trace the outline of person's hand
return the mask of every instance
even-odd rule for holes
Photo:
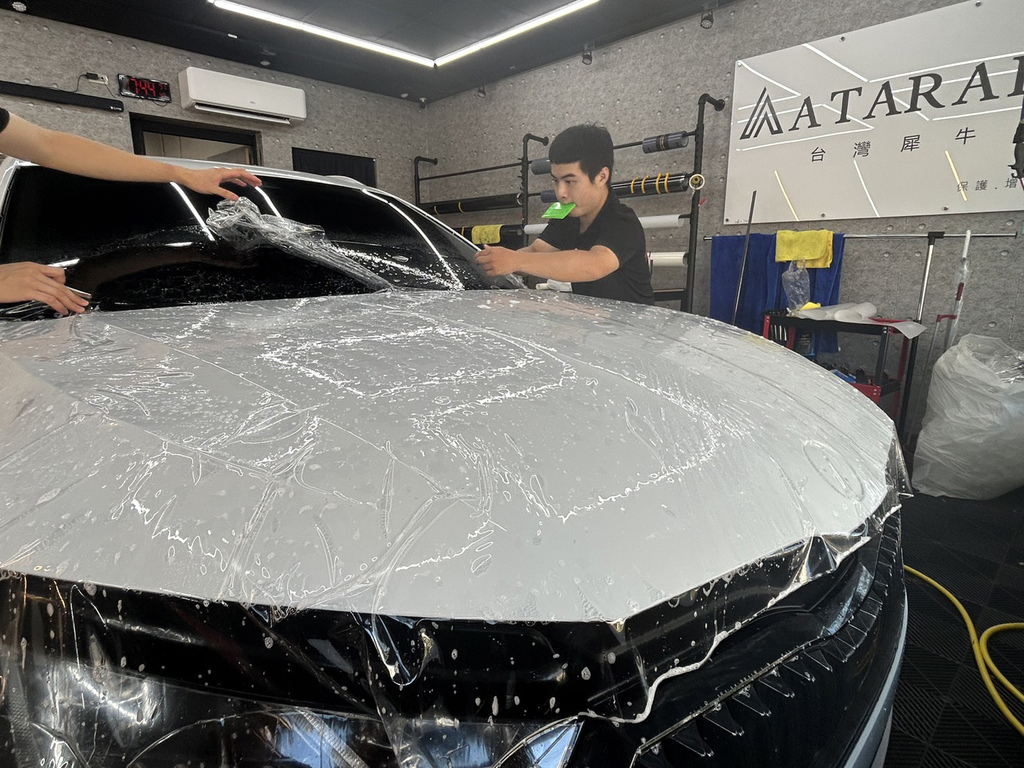
[[[510,275],[519,269],[520,252],[502,247],[486,246],[476,254],[476,262],[488,276]]]
[[[0,304],[30,301],[36,301],[46,304],[62,315],[82,312],[89,303],[86,299],[77,295],[65,286],[64,269],[29,262],[0,265]]]
[[[215,194],[232,201],[238,199],[238,195],[220,186],[225,182],[244,187],[249,186],[256,187],[261,186],[262,182],[258,177],[241,168],[222,168],[207,169],[182,169],[181,182],[194,191],[201,194]]]

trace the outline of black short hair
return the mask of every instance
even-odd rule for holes
[[[553,164],[562,164],[579,162],[581,168],[589,177],[593,181],[602,168],[607,167],[611,173],[614,161],[613,141],[606,127],[593,124],[582,124],[565,129],[553,139],[548,153],[549,161]]]

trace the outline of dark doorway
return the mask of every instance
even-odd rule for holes
[[[256,132],[142,116],[131,114],[130,119],[135,154],[157,156],[185,158],[246,165],[259,165],[261,160]]]
[[[358,156],[315,150],[296,148],[292,148],[293,170],[325,175],[345,176],[354,179],[370,186],[376,186],[377,182],[376,171],[376,162],[374,158]]]

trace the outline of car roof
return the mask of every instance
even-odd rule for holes
[[[359,189],[367,188],[390,194],[346,176],[333,175],[329,176],[272,167],[224,162],[216,162],[183,158],[147,156],[151,160],[188,168],[199,169],[224,167],[233,168],[242,168],[261,177],[288,179]],[[29,167],[37,164],[22,159],[0,155],[0,180],[11,170],[21,167]]]
[[[157,161],[189,168],[198,168],[231,167],[243,168],[259,176],[263,176],[301,180],[338,186],[361,188],[374,188],[347,176],[335,175],[324,175],[263,166],[237,164],[179,158],[173,158],[154,156],[150,158]]]

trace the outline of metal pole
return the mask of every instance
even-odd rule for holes
[[[534,141],[538,142],[543,146],[547,146],[549,142],[548,136],[541,137],[527,132],[523,137],[522,142],[522,152],[520,164],[521,188],[521,214],[522,224],[524,227],[528,223],[529,211],[529,179],[530,171],[529,148],[529,142]]]
[[[460,171],[434,175],[422,178],[422,180],[427,180],[448,178],[468,175],[498,170],[515,168],[520,167],[521,163],[517,162],[485,167],[464,170]]]
[[[690,223],[687,252],[687,269],[685,293],[680,309],[689,312],[693,311],[693,298],[695,282],[696,262],[700,200],[700,192],[695,190],[691,198]],[[716,99],[704,92],[698,99],[698,109],[697,124],[693,133],[694,139],[694,173],[702,173],[702,161],[704,137],[704,118],[705,104],[710,103],[716,111],[720,112],[725,108],[725,99]]]
[[[930,235],[923,234],[844,234],[844,239],[881,239],[926,238]],[[949,239],[963,238],[969,235],[972,239],[983,238],[1016,238],[1019,236],[1015,233],[988,233],[972,234],[968,233],[956,234],[945,233],[944,238]],[[702,240],[707,241],[713,240],[713,236],[704,236]]]
[[[935,242],[945,236],[945,232],[939,231],[928,232],[928,247],[926,257],[921,289],[919,296],[919,302],[917,314],[915,319],[918,323],[922,322],[924,314],[924,306],[926,297],[931,266],[934,252]]]
[[[951,314],[937,315],[935,321],[932,338],[926,359],[926,364],[933,364],[933,355],[938,333],[939,323],[943,320],[947,321],[946,332],[942,352],[949,348],[953,337],[961,308],[968,270],[968,252],[971,236],[971,231],[967,229],[964,239],[964,244],[958,276],[956,294]],[[916,404],[911,422],[911,428],[915,425],[924,408],[928,389],[924,389],[921,393]]]
[[[903,385],[903,393],[897,432],[901,439],[906,439],[905,429],[909,408],[913,377],[915,367],[919,337],[915,337],[910,344],[910,350]],[[916,320],[919,324],[922,321],[930,271],[936,241],[944,237],[945,233],[941,231],[933,231],[928,233],[928,246]]]
[[[418,207],[421,201],[420,192],[420,187],[421,179],[419,171],[419,166],[421,162],[426,162],[436,166],[438,163],[438,158],[431,158],[423,156],[416,156],[413,161],[414,165],[414,179],[415,203]]]
[[[737,283],[733,313],[732,314],[732,324],[735,325],[737,318],[748,255],[749,241],[757,191],[755,189],[752,194],[749,214],[740,271]]]
[[[845,239],[889,239],[912,238],[930,238],[932,233],[926,234],[844,234]],[[1019,235],[1015,233],[986,233],[972,234],[969,230],[964,233],[944,233],[942,236],[946,239],[955,239],[968,237],[973,238],[1015,238]]]
[[[958,273],[956,294],[949,322],[947,326],[943,352],[950,347],[955,336],[957,326],[963,303],[963,297],[969,272],[968,251],[971,238],[971,230],[966,230],[963,250]]]

